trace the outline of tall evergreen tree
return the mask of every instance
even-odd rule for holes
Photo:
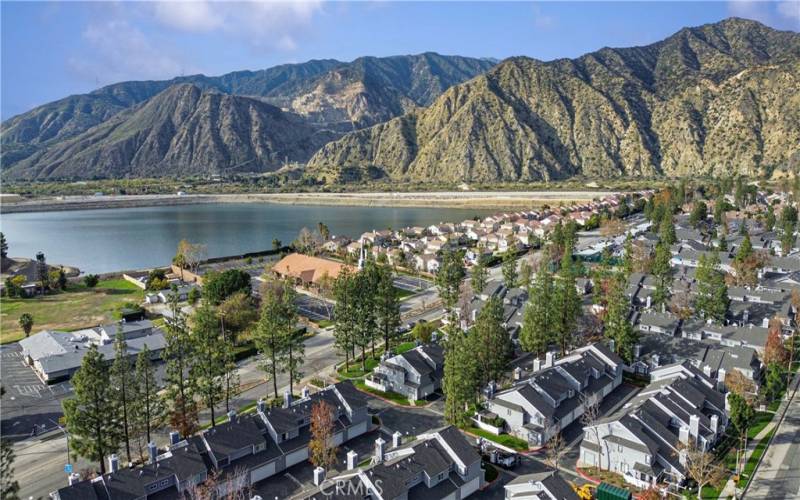
[[[625,282],[620,278],[614,280],[610,291],[610,295],[604,323],[604,333],[606,338],[614,340],[615,346],[615,351],[629,363],[633,361],[633,348],[638,340],[638,335],[634,330],[628,318],[630,311],[630,303],[625,293]]]
[[[236,362],[235,337],[226,329],[224,321],[221,322],[222,336],[223,388],[226,412],[231,410],[230,404],[232,399],[238,392],[240,384],[240,379]]]
[[[477,360],[479,379],[481,385],[501,379],[506,364],[506,360],[512,349],[510,337],[503,325],[503,305],[497,297],[492,297],[483,307],[477,317],[474,326],[470,329],[468,338],[472,345]]]
[[[448,250],[443,253],[440,268],[435,277],[435,282],[441,299],[451,315],[453,315],[455,306],[457,305],[459,298],[461,284],[466,274],[461,254],[455,251]]]
[[[355,280],[353,274],[349,272],[345,267],[333,283],[333,292],[336,303],[334,311],[334,337],[335,345],[345,356],[345,367],[348,371],[351,359],[351,354],[354,348],[353,335],[353,296]]]
[[[448,423],[462,427],[469,423],[467,412],[469,406],[477,401],[478,381],[478,376],[476,359],[471,344],[466,335],[461,329],[451,327],[446,339],[445,350],[444,374],[442,386],[445,397],[445,418]]]
[[[0,234],[0,258],[5,259],[8,257],[8,250],[9,248],[8,243],[3,233],[1,231]]]
[[[145,437],[147,443],[151,442],[153,425],[157,424],[163,416],[164,410],[163,402],[158,395],[158,385],[155,368],[152,363],[150,350],[145,346],[137,356],[135,368],[135,387],[137,391],[135,396],[136,411],[134,411],[134,421],[133,425],[135,432]]]
[[[774,229],[776,222],[776,218],[774,210],[772,205],[768,205],[767,209],[767,213],[765,217],[765,227],[766,231],[771,231]]]
[[[110,385],[115,389],[114,402],[119,415],[127,460],[131,461],[130,443],[131,433],[131,423],[134,418],[136,389],[136,382],[122,329],[118,327],[114,343],[115,357],[110,372]]]
[[[656,288],[653,295],[653,301],[654,305],[666,306],[669,300],[669,285],[671,277],[671,269],[670,264],[671,256],[669,246],[661,240],[656,246],[655,256],[653,261],[652,272],[656,279]]]
[[[484,262],[483,259],[479,259],[476,265],[472,267],[471,276],[471,282],[473,291],[477,294],[481,294],[487,285],[488,277],[488,271]]]
[[[179,307],[177,294],[173,294],[170,302],[171,316],[166,323],[165,375],[165,402],[169,409],[170,424],[180,432],[182,436],[188,436],[194,433],[197,428],[197,408],[195,400],[196,386],[192,377],[192,370],[195,360],[192,340],[185,316]]]
[[[383,336],[384,344],[384,351],[389,352],[392,339],[396,336],[397,330],[401,320],[399,298],[394,284],[392,271],[389,266],[384,265],[379,267],[379,275],[378,284],[375,296],[376,301],[377,323],[379,329]]]
[[[529,291],[529,299],[525,307],[523,324],[520,335],[520,342],[523,349],[538,355],[546,351],[551,339],[555,313],[550,305],[553,293],[553,278],[544,264],[536,274],[533,284]]]
[[[624,251],[622,265],[622,269],[625,276],[628,278],[633,271],[634,264],[633,245],[632,236],[630,232],[627,232],[624,244]]]
[[[582,312],[581,300],[576,287],[576,278],[574,272],[571,252],[565,252],[560,268],[555,280],[551,305],[554,312],[553,331],[554,339],[558,344],[563,356],[573,341],[573,336],[577,321]]]
[[[289,388],[290,394],[294,394],[294,384],[299,382],[302,377],[302,373],[301,368],[304,360],[305,350],[304,337],[302,331],[297,329],[292,329],[284,340],[284,347],[285,353],[283,367],[283,371],[288,375],[289,383]]]
[[[374,335],[377,328],[376,324],[374,288],[374,263],[367,263],[364,269],[355,275],[351,299],[353,318],[352,338],[355,345],[360,349],[362,370],[366,372],[366,351],[374,339]]]
[[[517,284],[518,277],[517,264],[517,259],[512,251],[508,250],[503,255],[501,269],[505,285],[509,289],[514,288]]]
[[[700,256],[696,272],[697,288],[694,305],[696,313],[706,319],[713,319],[719,322],[723,322],[729,303],[729,299],[723,273],[719,269],[720,259],[715,252],[711,257]]]
[[[109,371],[102,355],[98,351],[96,346],[92,345],[82,360],[81,366],[71,380],[74,392],[74,396],[63,401],[64,413],[70,438],[70,444],[75,454],[99,463],[101,473],[106,474],[105,458],[118,451],[122,439],[116,404],[115,390],[109,382]]]
[[[289,281],[277,280],[269,284],[262,294],[262,303],[261,316],[254,334],[255,344],[261,357],[261,369],[265,372],[267,379],[272,381],[274,397],[278,399],[277,377],[284,363],[285,349],[285,341],[295,326],[294,319],[291,315],[291,311],[295,306],[293,302],[289,305],[288,300],[294,300],[294,291]]]
[[[677,239],[674,221],[671,210],[668,210],[660,223],[659,234],[660,242],[664,243],[668,247],[676,243]]]
[[[222,400],[224,396],[223,383],[223,376],[225,372],[224,345],[220,335],[219,326],[219,319],[208,301],[204,300],[200,307],[196,309],[192,318],[192,335],[194,358],[194,362],[191,369],[191,376],[196,385],[198,395],[203,404],[210,410],[212,427],[216,426],[215,419],[215,408]]]
[[[741,263],[746,261],[750,257],[752,256],[754,252],[749,234],[745,229],[744,237],[736,253],[735,258],[735,262]]]

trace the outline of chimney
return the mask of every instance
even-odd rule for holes
[[[615,341],[614,339],[610,339],[608,342],[608,346],[611,351],[615,353],[616,353],[616,348]]]
[[[236,410],[230,410],[227,414],[228,418],[230,422],[236,422],[237,420],[237,414]]]
[[[110,472],[114,473],[118,471],[119,467],[119,459],[117,455],[115,454],[111,454],[108,459]]]
[[[79,482],[81,478],[80,474],[78,473],[71,473],[68,477],[68,484],[71,486]]]
[[[715,435],[718,433],[719,427],[719,419],[718,415],[715,414],[710,417],[710,426],[712,431]]]
[[[358,464],[358,454],[355,450],[351,450],[346,454],[347,464],[347,470],[352,470],[356,468]]]
[[[696,442],[698,438],[699,434],[699,416],[692,414],[694,415],[690,415],[689,422],[689,434],[692,439]]]
[[[743,322],[746,323],[749,321],[749,309],[745,309],[743,313]]]
[[[687,446],[689,442],[689,427],[685,426],[681,426],[679,430],[679,441]]]
[[[762,327],[764,328],[768,328],[769,326],[769,319],[765,317],[762,321]]]
[[[519,366],[515,368],[513,372],[513,380],[517,381],[521,379],[522,377],[522,370]]]
[[[534,359],[533,364],[533,371],[534,373],[538,372],[541,368],[541,361],[538,357]]]
[[[395,448],[399,447],[402,443],[402,434],[398,431],[397,431],[393,434],[392,439],[393,439],[392,444],[393,448]]]
[[[651,296],[648,295],[646,298],[646,308],[649,309],[651,308]]]
[[[635,344],[633,350],[633,355],[635,359],[639,358],[641,355],[641,345],[639,344]]]
[[[321,467],[316,467],[313,471],[313,479],[314,485],[319,486],[325,481],[325,469]]]
[[[553,366],[556,356],[555,357],[555,352],[552,351],[548,351],[545,356],[545,361],[544,368],[548,368]]]
[[[703,373],[708,377],[711,377],[711,367],[708,365],[704,365],[702,369]]]
[[[170,439],[170,444],[172,445],[176,445],[179,441],[180,443],[180,435],[178,431],[171,431],[169,435]]]
[[[264,400],[260,398],[257,402],[257,412],[260,413],[265,413],[266,408],[266,404]]]
[[[375,441],[375,445],[374,458],[376,463],[382,463],[385,451],[385,447],[386,441],[380,437]]]
[[[304,399],[308,398],[310,396],[310,392],[308,386],[305,386],[302,388],[301,397]]]
[[[284,392],[284,402],[283,407],[286,408],[290,408],[291,406],[292,400],[292,396],[291,392],[287,390],[287,391]]]
[[[147,444],[150,459],[150,463],[155,463],[158,453],[157,447],[155,443],[151,441]]]

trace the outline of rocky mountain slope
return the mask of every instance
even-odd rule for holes
[[[786,163],[800,164],[800,35],[793,32],[780,32],[753,21],[729,19],[719,23],[684,29],[663,41],[643,47],[617,49],[605,48],[578,58],[542,62],[524,57],[506,60],[482,76],[449,89],[428,107],[348,135],[325,146],[310,160],[307,170],[330,179],[346,180],[368,176],[420,181],[501,181],[558,179],[580,174],[593,177],[617,176],[759,174]]]
[[[142,103],[174,85],[188,83],[205,90],[214,90],[221,93],[254,97],[305,117],[309,121],[341,133],[375,124],[429,103],[449,86],[469,79],[489,69],[494,63],[489,60],[427,54],[381,58],[366,57],[347,63],[331,60],[314,60],[300,64],[287,64],[259,71],[240,71],[216,77],[197,75],[181,77],[166,81],[124,82],[107,86],[88,94],[71,96],[36,108],[3,122],[0,139],[3,150],[2,165],[6,168],[36,153],[42,158],[42,149],[62,147],[61,142],[74,137],[108,120],[122,111]],[[14,168],[13,174],[27,176],[20,168]],[[42,171],[50,170],[45,166],[40,166]]]
[[[122,111],[103,123],[79,135],[37,152],[13,166],[9,174],[20,172],[31,178],[97,178],[112,177],[208,174],[236,171],[274,171],[287,161],[304,161],[335,135],[321,130],[299,116],[253,98],[224,94],[214,90],[204,90],[194,84],[178,84],[170,87],[137,107]]]

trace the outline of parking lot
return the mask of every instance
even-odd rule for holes
[[[2,398],[2,419],[0,423],[0,431],[5,439],[19,440],[54,429],[58,420],[62,414],[61,401],[72,392],[72,385],[67,381],[48,386],[40,380],[33,369],[23,363],[20,344],[0,346],[0,373],[5,393]]]
[[[334,304],[323,299],[300,293],[297,296],[295,303],[298,309],[299,314],[313,321],[328,320],[333,317]]]

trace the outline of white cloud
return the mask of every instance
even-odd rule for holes
[[[322,0],[296,1],[258,1],[246,2],[197,0],[185,1],[176,0],[165,2],[155,2],[151,4],[156,21],[166,26],[188,32],[206,33],[217,32],[240,39],[259,49],[291,51],[297,47],[297,38],[308,30],[314,17],[322,8]]]
[[[768,25],[781,29],[786,28],[797,30],[800,29],[800,0],[780,0],[776,2],[761,0],[732,0],[728,2],[728,10],[731,15],[756,20]]]
[[[176,57],[172,55],[164,48],[155,44],[139,30],[125,21],[117,20],[90,23],[81,34],[91,50],[91,58],[74,56],[68,59],[67,64],[69,69],[83,78],[92,81],[97,80],[101,85],[128,79],[147,79],[170,78],[179,74],[185,69]]]
[[[534,21],[534,27],[541,29],[548,29],[552,27],[555,23],[555,19],[553,16],[545,14],[539,4],[535,4],[532,6]]]

